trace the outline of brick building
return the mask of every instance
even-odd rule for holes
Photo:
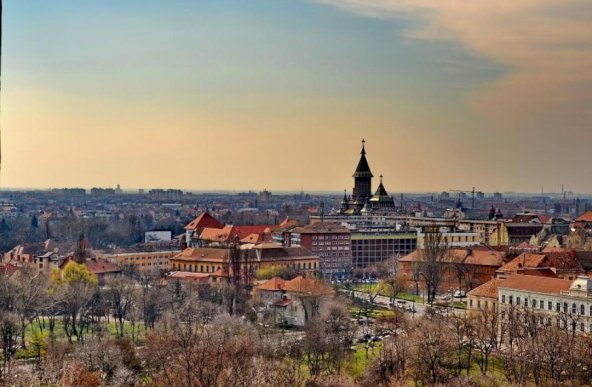
[[[351,238],[351,234],[347,227],[336,223],[328,222],[316,222],[303,227],[296,227],[290,233],[290,241],[292,246],[301,246],[306,248],[319,258],[319,271],[324,276],[344,275],[349,272],[352,266]]]

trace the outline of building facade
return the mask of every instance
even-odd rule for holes
[[[329,277],[340,275],[344,275],[350,272],[352,265],[351,234],[348,228],[340,224],[329,222],[316,222],[303,227],[296,227],[290,233],[291,246],[301,246],[306,248],[319,258],[319,271],[321,275]]]
[[[170,260],[175,256],[179,254],[181,250],[172,250],[170,251],[161,251],[113,253],[101,254],[100,257],[121,267],[130,266],[134,267],[139,271],[164,270],[170,270]]]
[[[417,246],[417,234],[414,232],[400,232],[392,231],[390,232],[352,232],[351,237],[352,267],[360,269],[367,268],[381,263],[391,258],[395,258],[404,256],[416,250]]]

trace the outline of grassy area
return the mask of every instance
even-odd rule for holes
[[[346,374],[353,378],[354,380],[362,376],[368,367],[371,361],[378,356],[382,343],[376,343],[374,347],[369,348],[368,353],[368,357],[366,357],[366,350],[363,344],[359,344],[355,346],[355,349],[350,358],[345,362],[343,366]]]
[[[28,359],[37,357],[40,347],[42,351],[46,348],[50,335],[49,322],[46,318],[45,320],[41,320],[40,324],[36,321],[32,324],[27,325],[25,332],[25,340],[27,344],[27,348],[23,349],[18,349],[15,355],[16,359]],[[54,334],[54,338],[59,341],[68,340],[63,327],[61,318],[55,321]],[[118,325],[116,321],[110,321],[108,324],[103,322],[101,324],[113,337],[117,336]],[[143,341],[145,331],[143,323],[137,323],[135,329],[135,335],[140,345]],[[124,324],[124,334],[131,337],[132,331],[132,324],[126,321]],[[84,332],[86,336],[93,331],[92,325],[87,332],[86,328]]]
[[[350,307],[349,310],[351,314],[354,319],[360,312],[364,313],[366,312],[368,313],[368,317],[376,318],[377,317],[394,315],[394,310],[386,309],[380,309],[376,308],[372,309],[368,309],[357,307]]]

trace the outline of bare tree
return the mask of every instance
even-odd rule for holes
[[[426,287],[428,299],[426,299],[430,305],[435,301],[436,294],[441,284],[443,267],[443,262],[448,253],[448,247],[446,241],[443,236],[436,227],[428,227],[425,232],[424,247],[419,253],[420,263],[419,267],[421,276],[424,280]]]
[[[110,302],[110,305],[118,322],[117,329],[119,337],[123,337],[124,335],[125,321],[136,304],[137,298],[137,290],[134,281],[124,277],[115,277],[107,280],[107,296]]]

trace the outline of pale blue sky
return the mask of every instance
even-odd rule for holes
[[[291,0],[136,1],[4,0],[4,28],[2,60],[4,162],[2,184],[6,186],[104,186],[204,188],[350,189],[360,138],[367,137],[371,167],[385,175],[385,184],[390,191],[438,190],[475,185],[485,190],[534,190],[563,183],[575,190],[592,191],[582,172],[565,172],[570,163],[531,159],[554,149],[567,155],[592,138],[585,123],[587,117],[577,103],[589,100],[589,92],[579,79],[567,79],[550,70],[548,77],[563,96],[538,103],[536,86],[521,99],[512,87],[527,89],[540,83],[530,75],[545,77],[545,68],[532,65],[541,61],[526,55],[531,45],[535,53],[548,42],[525,38],[513,44],[520,31],[503,36],[508,27],[494,18],[509,14],[519,17],[524,9],[501,9],[483,22],[483,28],[467,25],[472,17],[478,26],[481,9],[451,10],[430,1],[408,0],[399,3],[386,0],[305,1]],[[591,48],[579,23],[574,24],[575,35],[550,44],[579,44],[585,61]],[[562,132],[572,137],[557,149],[551,142]],[[534,9],[540,18],[553,18],[545,7]],[[576,18],[568,11],[561,21],[569,27]],[[46,161],[39,163],[29,152],[37,154],[40,150]],[[574,0],[576,5],[588,16],[590,8]],[[186,168],[200,170],[198,180]],[[547,128],[533,115],[544,116]],[[516,161],[525,164],[515,170]]]

